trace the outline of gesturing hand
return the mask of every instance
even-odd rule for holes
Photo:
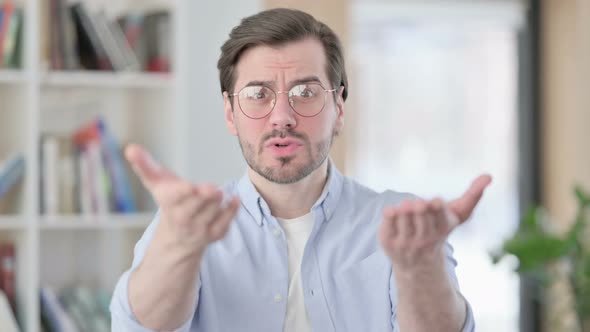
[[[422,266],[428,266],[434,263],[440,263],[443,252],[443,245],[449,233],[456,227],[467,220],[483,195],[483,191],[491,183],[491,177],[487,175],[480,175],[472,183],[468,190],[460,197],[448,203],[443,202],[439,197],[432,200],[423,200],[405,201],[395,207],[386,207],[383,212],[383,221],[379,230],[379,239],[386,253],[398,268],[418,268]]]
[[[237,197],[232,198],[226,206],[222,206],[223,193],[211,185],[196,185],[178,177],[171,171],[158,164],[145,149],[133,143],[126,148],[125,155],[127,159],[147,190],[151,193],[160,208],[161,216],[160,225],[164,226],[168,235],[174,237],[173,242],[180,244],[184,244],[196,250],[203,250],[209,243],[221,239],[226,233],[239,205],[239,201]]]

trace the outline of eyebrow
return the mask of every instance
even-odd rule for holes
[[[316,82],[321,83],[321,81],[318,76],[313,75],[312,76],[308,76],[298,79],[290,81],[289,80],[288,86],[292,86],[304,83],[312,82]],[[258,85],[267,86],[271,86],[275,85],[275,81],[265,81],[255,80],[247,83],[244,87],[251,86],[260,86]]]
[[[321,83],[321,80],[316,76],[308,76],[303,78],[295,80],[289,82],[289,86],[293,86],[299,84],[311,82],[314,82]]]

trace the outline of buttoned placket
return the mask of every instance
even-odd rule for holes
[[[275,248],[274,253],[276,260],[279,264],[270,264],[275,268],[271,271],[269,271],[272,276],[272,302],[276,305],[282,305],[284,310],[280,311],[286,313],[286,309],[288,293],[288,251],[286,239],[283,231],[275,217],[270,214],[270,210],[264,199],[259,199],[259,207],[262,214],[263,223],[262,230],[268,233],[269,239],[274,245]]]
[[[324,291],[322,283],[321,270],[317,254],[317,235],[322,227],[324,227],[327,220],[325,201],[312,209],[315,217],[314,222],[314,226],[305,247],[301,265],[302,286],[304,290],[304,298],[306,309],[314,330],[323,331],[335,331],[334,324]],[[326,323],[327,325],[320,326],[321,323]]]

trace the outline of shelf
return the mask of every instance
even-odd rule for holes
[[[145,229],[151,222],[155,214],[151,212],[144,212],[146,213],[125,214],[91,215],[84,216],[80,215],[65,215],[43,216],[40,219],[40,228],[43,230],[95,230],[118,229]]]
[[[124,88],[155,89],[170,88],[173,84],[174,78],[172,74],[168,73],[144,73],[122,72],[81,71],[65,71],[61,72],[55,71],[47,72],[41,76],[42,85],[48,87],[94,87],[117,88]]]
[[[3,215],[5,216],[0,216],[0,230],[21,230],[25,229],[27,225],[24,218],[22,216],[14,215],[15,216],[9,215]]]
[[[4,69],[0,70],[0,84],[18,84],[26,82],[26,77],[23,71],[14,69],[15,70],[7,69]]]

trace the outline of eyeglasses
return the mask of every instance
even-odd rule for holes
[[[239,106],[243,114],[252,119],[260,119],[265,117],[272,112],[276,104],[277,94],[287,93],[290,106],[299,115],[305,117],[312,117],[317,115],[323,110],[328,92],[334,92],[338,89],[324,89],[320,83],[313,82],[294,85],[289,91],[276,91],[264,85],[256,85],[246,86],[236,93],[230,94],[233,97],[237,96]]]

